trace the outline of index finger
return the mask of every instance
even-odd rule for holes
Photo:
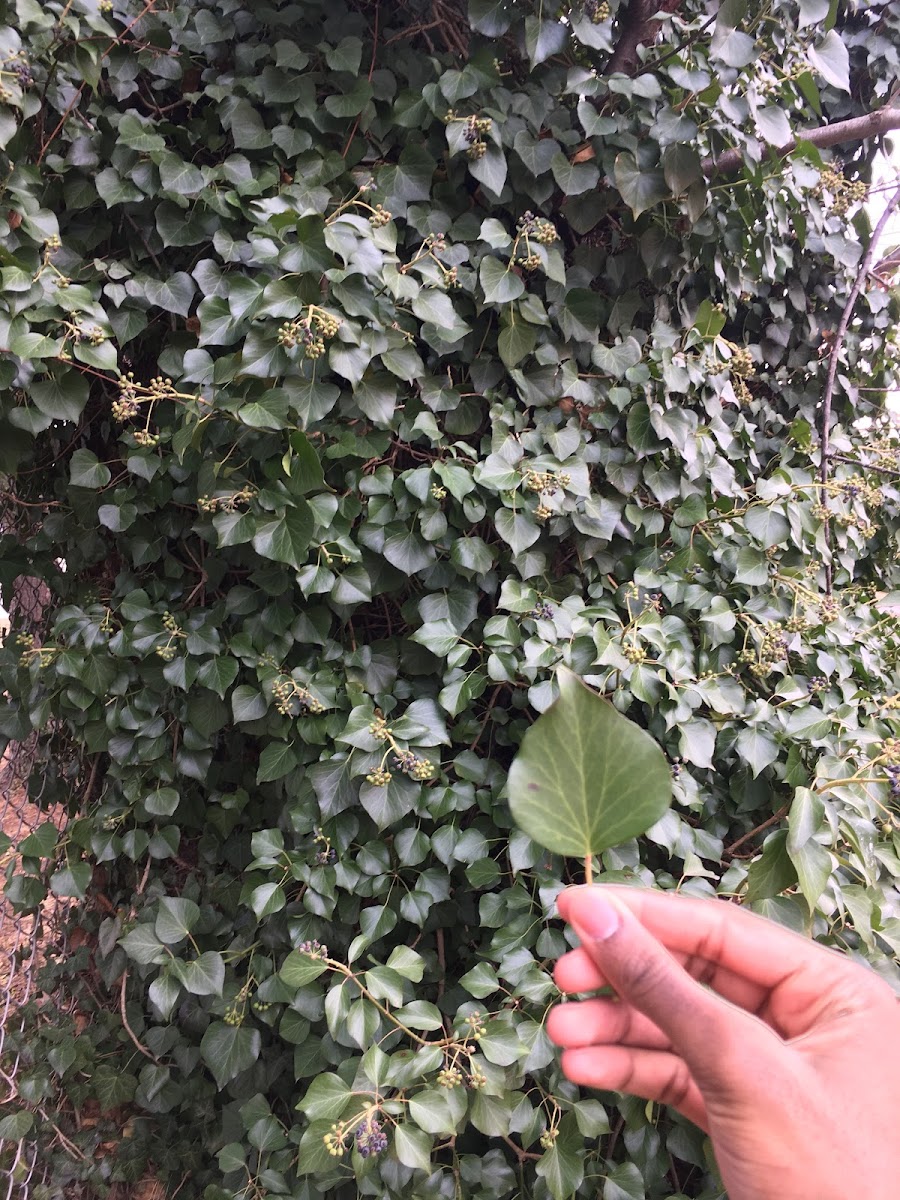
[[[700,960],[709,967],[701,973],[693,969],[690,973],[701,976],[715,987],[714,972],[717,967],[768,994],[790,981],[804,1001],[820,998],[823,976],[833,981],[836,972],[854,967],[844,956],[727,901],[692,897],[637,887],[595,884],[610,891],[616,902],[626,905],[646,929],[690,968],[691,959]],[[576,889],[567,889],[557,898],[561,917],[567,918],[569,895]]]

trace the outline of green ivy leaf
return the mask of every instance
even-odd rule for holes
[[[751,726],[741,730],[738,735],[736,743],[739,754],[750,767],[755,778],[763,770],[778,759],[778,744],[772,734],[762,727]]]
[[[556,153],[551,161],[551,170],[557,184],[567,197],[573,197],[595,189],[599,182],[599,169],[594,162],[572,163],[561,153]]]
[[[744,519],[745,527],[766,549],[787,542],[790,535],[790,527],[787,517],[782,513],[771,507],[763,505],[757,505],[748,509]]]
[[[532,68],[554,55],[559,54],[564,48],[568,39],[568,25],[557,19],[544,20],[539,16],[525,16],[525,46]]]
[[[767,105],[756,110],[754,114],[755,123],[760,136],[768,143],[777,147],[785,146],[790,142],[792,135],[791,126],[783,109],[776,105]]]
[[[279,973],[281,978],[289,988],[303,988],[316,979],[328,969],[327,965],[318,957],[299,950],[294,950],[287,957]]]
[[[521,554],[536,542],[540,535],[540,529],[529,515],[504,508],[496,514],[495,523],[497,531],[500,535],[509,545],[514,555]]]
[[[602,1194],[602,1200],[645,1200],[646,1191],[642,1174],[636,1163],[632,1162],[618,1163],[607,1175]]]
[[[726,322],[726,316],[723,310],[713,304],[709,299],[701,301],[693,327],[702,339],[709,340],[716,338],[722,331]]]
[[[239,669],[239,665],[236,659],[228,655],[223,654],[209,660],[199,668],[196,679],[197,683],[215,692],[219,697],[224,698],[229,687],[235,682]]]
[[[298,762],[297,754],[292,744],[285,742],[270,742],[261,753],[256,778],[257,783],[271,782],[281,778],[287,774],[297,766]]]
[[[594,855],[640,834],[662,817],[671,802],[671,772],[663,753],[648,734],[616,711],[609,702],[586,687],[577,675],[565,668],[558,668],[559,697],[527,731],[511,767],[507,783],[511,813],[517,825],[535,841],[553,852],[581,857]]]
[[[808,55],[811,66],[830,84],[840,90],[850,92],[849,73],[849,53],[847,47],[836,30],[831,29],[814,45],[809,48]]]
[[[544,1179],[553,1200],[567,1200],[578,1192],[585,1174],[584,1139],[578,1128],[574,1114],[568,1113],[562,1119],[557,1128],[557,1136],[551,1148],[544,1152],[536,1166],[537,1175]]]
[[[155,923],[155,933],[159,941],[167,945],[176,944],[187,938],[199,919],[200,909],[194,901],[185,897],[162,897],[159,901],[159,907]]]
[[[240,1026],[232,1026],[216,1020],[209,1025],[200,1042],[200,1057],[209,1068],[220,1090],[239,1074],[253,1066],[259,1057],[261,1045],[261,1038],[258,1029]]]
[[[303,1112],[310,1121],[337,1121],[343,1114],[352,1098],[352,1089],[335,1073],[327,1072],[318,1076],[308,1088],[303,1098],[296,1106],[299,1111]]]
[[[88,863],[73,863],[56,871],[51,875],[49,883],[50,891],[58,897],[71,898],[78,900],[84,900],[93,875],[93,867]]]
[[[297,499],[291,507],[275,518],[260,523],[252,539],[253,547],[262,557],[289,565],[298,570],[306,563],[306,553],[312,537],[314,522],[312,511],[305,501]]]
[[[743,899],[746,904],[751,904],[759,900],[771,898],[779,895],[797,883],[797,873],[787,849],[788,830],[778,830],[766,839],[761,856],[750,864],[747,875],[747,884]]]
[[[84,448],[80,448],[74,452],[70,460],[70,483],[74,486],[94,489],[106,486],[111,478],[111,471],[105,464],[101,464],[94,453]]]
[[[469,0],[468,12],[470,25],[473,30],[490,38],[500,37],[507,32],[511,22],[511,0]]]
[[[0,1119],[0,1140],[17,1142],[26,1137],[31,1131],[34,1125],[34,1114],[24,1109],[20,1109]]]
[[[505,304],[522,296],[525,290],[523,281],[511,268],[499,259],[488,255],[482,261],[480,269],[480,279],[485,299],[489,303]]]
[[[73,422],[78,420],[87,402],[89,389],[87,379],[79,373],[70,370],[59,375],[36,381],[30,385],[29,394],[39,410],[53,419]],[[78,485],[82,486],[98,486],[96,485]]]
[[[596,345],[592,352],[592,361],[601,371],[615,378],[620,378],[625,375],[626,371],[640,362],[642,355],[641,347],[635,338],[629,335],[623,342],[612,346]]]
[[[498,336],[498,351],[503,362],[508,369],[512,369],[524,358],[533,352],[537,342],[537,331],[534,326],[519,320],[505,325]]]
[[[635,219],[642,213],[653,207],[668,195],[668,189],[663,172],[654,169],[648,170],[638,165],[633,155],[623,150],[615,158],[614,173],[616,185],[623,199],[629,206]]]
[[[225,966],[221,954],[212,951],[203,953],[194,960],[186,961],[175,959],[170,962],[169,971],[192,995],[221,995],[224,987],[225,979]]]
[[[404,1122],[395,1126],[394,1135],[394,1152],[401,1163],[408,1167],[415,1168],[430,1172],[433,1141],[432,1137],[410,1122]]]
[[[144,802],[144,807],[149,814],[155,816],[170,816],[174,814],[180,802],[180,795],[176,788],[160,788],[146,795]]]

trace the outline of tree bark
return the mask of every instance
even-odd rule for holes
[[[652,42],[661,21],[652,19],[656,13],[672,11],[679,6],[681,0],[630,0],[622,21],[619,38],[603,72],[606,76],[617,72],[633,76],[639,64],[637,52],[638,46]]]
[[[797,137],[781,147],[768,147],[767,157],[778,157],[786,155],[796,148],[797,140],[805,140],[821,148],[843,143],[861,140],[900,128],[900,107],[888,106],[862,116],[813,128],[798,131]],[[718,157],[703,160],[702,169],[707,178],[735,173],[744,163],[743,151],[731,148]]]

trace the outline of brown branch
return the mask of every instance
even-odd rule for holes
[[[829,475],[829,443],[832,401],[839,357],[856,302],[864,281],[867,277],[879,240],[894,210],[900,202],[900,186],[890,198],[871,236],[843,310],[833,341],[829,357],[825,388],[823,392],[820,438],[820,502],[827,510],[828,504],[827,486]],[[826,593],[829,597],[832,593],[833,576],[830,557],[825,563]],[[823,523],[826,543],[830,549],[830,522],[827,517]]]
[[[501,1134],[500,1137],[515,1153],[520,1165],[529,1160],[539,1160],[543,1155],[527,1151],[513,1141],[511,1137]]]
[[[136,1036],[128,1021],[126,1009],[126,989],[128,976],[127,971],[122,974],[120,994],[120,1012],[124,1028],[133,1043],[140,1053],[156,1064],[160,1065],[160,1060],[153,1055],[146,1047],[144,1047]]]
[[[775,813],[765,821],[752,829],[722,851],[722,859],[734,857],[736,850],[743,844],[783,819],[789,813],[790,804],[785,804]]]
[[[681,0],[631,0],[621,21],[619,36],[611,56],[604,69],[604,75],[619,74],[634,75],[639,65],[638,50],[639,45],[653,42],[662,21],[655,16],[660,12],[670,13],[679,7]]]
[[[846,455],[831,451],[829,455],[830,459],[843,462],[858,467],[860,470],[878,472],[896,478],[900,478],[900,471],[874,464],[868,464]]]
[[[900,107],[886,106],[873,112],[842,121],[798,131],[797,136],[781,147],[767,147],[766,157],[783,157],[795,149],[799,140],[807,141],[819,148],[826,148],[837,144],[861,140],[886,133],[900,128]],[[733,147],[717,157],[704,159],[701,165],[706,178],[735,173],[744,163],[744,151]]]
[[[704,31],[717,20],[718,13],[714,12],[711,16],[685,39],[674,46],[658,59],[642,64],[642,73],[655,71],[663,64],[680,53],[685,49],[693,45]]]

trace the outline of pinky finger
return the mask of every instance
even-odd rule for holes
[[[565,1050],[562,1055],[562,1067],[567,1078],[574,1083],[600,1090],[624,1092],[671,1106],[703,1129],[707,1131],[707,1115],[702,1096],[687,1066],[681,1058],[670,1052],[615,1046],[595,1046]]]

